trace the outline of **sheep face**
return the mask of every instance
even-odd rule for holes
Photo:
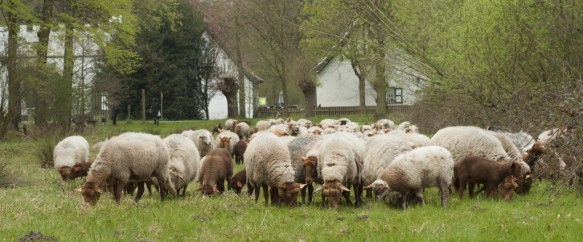
[[[92,205],[96,205],[102,193],[100,188],[95,183],[91,182],[86,182],[82,188],[81,191],[84,198],[85,203]]]
[[[341,202],[342,196],[344,191],[349,192],[350,190],[344,186],[341,182],[337,181],[326,181],[323,186],[322,190],[323,194],[326,198],[329,207],[331,208],[335,208],[339,207]]]
[[[68,166],[60,167],[58,171],[64,181],[69,180],[69,178],[68,178],[71,172],[72,168]]]
[[[244,184],[236,178],[233,177],[229,179],[229,183],[228,188],[231,189],[237,194],[241,193],[242,189],[244,186]]]
[[[207,135],[201,134],[198,138],[201,144],[203,144],[210,145],[211,144],[211,140]]]
[[[297,136],[299,133],[299,125],[296,123],[290,123],[288,127],[290,135],[293,136]]]
[[[375,195],[375,197],[380,198],[384,197],[390,190],[389,186],[388,185],[385,181],[379,179],[364,188],[365,189],[371,189]]]
[[[518,182],[518,186],[515,190],[517,194],[521,194],[522,195],[527,194],[530,190],[532,184],[534,180],[531,174],[529,173],[524,176],[523,179],[519,179]]]
[[[223,128],[221,125],[221,123],[217,123],[213,129],[212,131],[213,135],[215,132],[218,133],[222,132]]]
[[[302,160],[304,164],[304,169],[306,180],[305,180],[307,184],[312,184],[312,183],[317,176],[317,169],[316,171],[317,163],[317,157],[313,156],[310,156],[306,157],[302,157]]]
[[[211,185],[207,184],[203,185],[199,188],[198,189],[203,195],[210,196],[214,194],[215,193],[220,193],[216,186]]]
[[[223,148],[230,149],[230,143],[231,137],[221,137],[220,142],[220,146],[218,147]]]
[[[505,177],[503,181],[498,185],[498,196],[506,201],[510,201],[515,190],[515,189],[519,187],[518,182],[518,178],[512,175]]]
[[[283,203],[289,206],[295,206],[297,201],[297,197],[300,190],[306,185],[293,182],[287,182],[283,184],[278,186],[278,194],[280,198]]]

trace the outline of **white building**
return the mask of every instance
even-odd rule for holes
[[[359,106],[359,81],[353,69],[350,61],[339,55],[332,58],[327,59],[318,65],[317,69],[317,76],[319,84],[316,91],[317,99],[317,105],[323,107],[350,106]],[[405,72],[394,68],[392,74],[388,78],[389,89],[387,92],[387,100],[388,104],[405,104],[409,105],[414,103],[416,98],[416,91],[419,90],[419,79],[422,75],[410,70]],[[368,79],[365,83],[365,102],[366,106],[376,106],[376,93]],[[415,73],[414,75],[407,73]]]

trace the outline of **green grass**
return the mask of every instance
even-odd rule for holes
[[[466,197],[460,201],[454,193],[448,208],[444,209],[440,207],[436,189],[429,189],[424,193],[428,205],[412,207],[404,211],[365,198],[366,205],[361,208],[342,207],[336,210],[321,208],[316,205],[306,205],[293,208],[265,206],[261,195],[257,205],[252,197],[228,192],[221,196],[207,198],[195,193],[197,183],[190,183],[186,198],[173,198],[161,203],[157,192],[150,196],[146,194],[137,205],[126,195],[120,205],[114,204],[111,194],[104,194],[96,206],[91,207],[84,204],[80,193],[74,190],[82,185],[82,178],[65,184],[54,169],[42,169],[34,153],[29,151],[40,141],[22,139],[0,144],[0,160],[8,162],[9,175],[19,180],[16,188],[0,189],[0,241],[15,241],[33,231],[64,241],[293,241],[477,241],[580,241],[583,236],[583,209],[582,194],[568,188],[559,193],[551,193],[551,182],[537,182],[527,196],[515,196],[512,202],[500,202],[481,197],[471,200]],[[187,128],[211,128],[217,121],[177,122],[162,122],[159,126],[135,121],[130,124],[122,122],[116,127],[99,125],[84,135],[92,144],[105,138],[126,131],[156,131],[163,136]],[[314,197],[319,204],[319,193]],[[235,170],[242,169],[240,164]]]

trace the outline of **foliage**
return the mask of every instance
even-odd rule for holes
[[[146,89],[146,108],[149,107],[150,101],[154,96],[159,99],[162,94],[163,117],[167,119],[197,119],[201,117],[201,110],[203,110],[202,89],[202,77],[205,71],[211,71],[211,69],[200,67],[206,65],[203,49],[206,43],[202,36],[204,24],[200,16],[195,13],[186,1],[171,1],[158,3],[152,6],[165,6],[154,9],[141,9],[140,16],[143,22],[152,16],[155,21],[155,25],[149,28],[143,27],[137,35],[139,44],[135,49],[142,59],[141,66],[132,74],[119,76],[123,92],[119,98],[122,108],[129,104],[133,107],[133,116],[140,117],[141,98],[139,93],[141,89]]]

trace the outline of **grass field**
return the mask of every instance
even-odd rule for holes
[[[228,192],[220,196],[208,198],[195,193],[197,183],[191,183],[184,198],[173,198],[161,203],[157,192],[151,196],[145,195],[137,205],[129,196],[125,196],[120,205],[114,204],[111,194],[105,194],[96,206],[91,207],[84,204],[80,193],[74,190],[83,184],[83,178],[65,184],[54,169],[42,169],[35,153],[42,141],[24,138],[0,144],[0,160],[8,163],[9,174],[16,187],[0,190],[0,241],[15,241],[34,231],[61,241],[420,241],[581,241],[583,237],[583,204],[580,192],[568,189],[561,190],[551,189],[552,183],[547,181],[537,181],[527,196],[515,196],[512,202],[500,202],[482,197],[471,200],[466,197],[460,201],[454,192],[447,209],[441,209],[436,189],[425,190],[427,205],[412,207],[405,211],[365,198],[365,205],[360,208],[344,207],[334,210],[313,205],[302,205],[295,208],[263,206],[262,195],[257,205],[251,197]],[[190,122],[162,122],[160,126],[135,121],[131,123],[121,122],[116,128],[110,125],[98,126],[83,134],[91,144],[125,131],[141,131],[164,135],[189,128],[211,128],[215,122],[194,121]],[[240,165],[235,167],[236,171],[243,169]],[[316,205],[321,200],[316,194]]]

